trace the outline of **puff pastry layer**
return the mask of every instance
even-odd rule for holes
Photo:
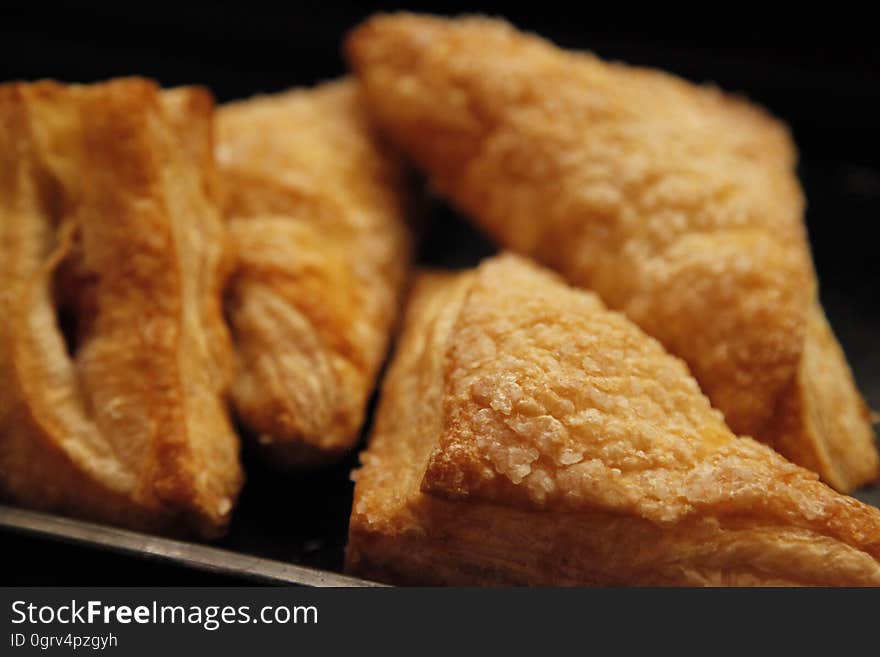
[[[187,88],[164,92],[148,80],[123,79],[87,86],[67,86],[50,82],[0,85],[0,345],[0,488],[4,496],[22,504],[140,529],[211,537],[223,532],[242,482],[237,440],[227,416],[224,395],[233,375],[231,343],[222,318],[221,295],[232,261],[215,194],[212,133],[213,100],[205,90]]]
[[[364,576],[400,583],[471,585],[880,585],[880,512],[821,484],[815,474],[788,462],[767,446],[732,434],[683,365],[622,315],[606,309],[595,294],[570,288],[548,272],[516,256],[503,255],[463,274],[422,274],[414,286],[401,340],[384,384],[374,431],[357,473],[347,558],[349,569]]]
[[[234,103],[220,109],[218,125],[218,158],[227,194],[226,208],[232,234],[239,249],[239,261],[227,295],[227,312],[238,354],[238,373],[232,391],[237,413],[275,463],[300,467],[337,458],[355,443],[397,313],[410,259],[410,240],[406,223],[399,163],[372,134],[361,106],[357,85],[349,79],[301,90]]]
[[[347,54],[365,89],[368,105],[382,127],[430,174],[431,181],[503,246],[532,256],[562,272],[571,282],[596,290],[611,307],[622,311],[687,363],[702,387],[736,433],[752,434],[845,492],[878,476],[878,458],[867,410],[817,299],[816,281],[803,222],[804,199],[794,172],[796,153],[786,128],[757,107],[708,87],[698,87],[661,72],[606,63],[588,54],[566,52],[497,20],[470,18],[454,20],[404,14],[373,18],[348,37]]]

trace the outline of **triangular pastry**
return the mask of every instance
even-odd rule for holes
[[[537,37],[520,33],[502,21],[479,18],[448,19],[401,14],[376,17],[354,31],[347,41],[347,54],[365,89],[368,106],[382,128],[428,173],[432,182],[504,247],[529,255],[560,271],[574,284],[594,289],[610,307],[622,311],[686,363],[734,432],[756,436],[844,492],[878,476],[878,458],[867,410],[817,299],[816,281],[803,221],[804,199],[795,174],[796,152],[785,126],[758,108],[710,87],[699,87],[661,72],[604,62],[588,54],[564,51]]]
[[[371,132],[354,81],[342,80],[307,89],[227,104],[219,110],[217,155],[226,194],[226,212],[240,257],[228,291],[226,309],[237,351],[238,371],[233,388],[234,404],[239,417],[271,460],[283,466],[305,466],[336,459],[354,445],[364,419],[366,405],[385,354],[409,267],[410,240],[405,220],[401,170],[395,159]]]
[[[190,88],[162,92],[156,84],[142,79],[122,79],[94,85],[65,85],[49,82],[0,85],[0,461],[0,493],[17,503],[140,529],[212,537],[224,531],[243,479],[238,459],[239,443],[229,421],[224,396],[232,379],[232,350],[222,316],[221,292],[233,262],[215,197],[212,132],[213,100],[205,90]]]
[[[829,489],[812,473],[785,460],[766,445],[732,434],[683,364],[621,314],[606,309],[595,294],[569,287],[554,275],[514,255],[501,255],[461,274],[421,274],[414,286],[401,339],[383,387],[373,435],[357,472],[347,558],[348,569],[360,575],[397,583],[471,585],[880,585],[880,511]]]

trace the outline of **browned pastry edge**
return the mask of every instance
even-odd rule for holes
[[[710,86],[697,86],[662,72],[602,61],[590,54],[565,51],[534,35],[519,32],[503,21],[474,16],[455,19],[403,13],[374,16],[346,38],[346,56],[364,86],[369,108],[378,124],[429,176],[431,184],[465,212],[500,245],[535,258],[563,273],[572,283],[596,290],[609,306],[623,312],[684,360],[733,430],[775,446],[783,455],[815,471],[843,492],[875,479],[880,471],[874,434],[844,358],[816,302],[816,283],[803,221],[804,198],[794,172],[797,154],[786,126],[758,107]]]
[[[155,83],[133,77],[92,85],[63,85],[51,82],[0,85],[0,137],[6,157],[0,162],[0,230],[5,253],[2,264],[4,325],[0,342],[0,482],[5,496],[21,504],[149,531],[213,537],[224,531],[243,479],[238,459],[238,441],[229,422],[224,397],[231,376],[231,349],[220,310],[220,294],[231,264],[225,232],[212,196],[212,99],[207,91],[190,88],[163,93]],[[63,306],[76,317],[67,344],[57,323],[57,308]]]
[[[369,396],[385,354],[407,278],[411,249],[406,218],[407,200],[399,161],[371,131],[355,81],[348,79],[232,103],[220,109],[218,155],[226,191],[226,211],[240,257],[226,297],[226,310],[237,348],[238,372],[233,389],[234,406],[243,425],[253,434],[266,462],[289,469],[333,462],[350,450],[359,436]]]
[[[604,310],[588,293],[571,291],[516,258],[505,256],[487,261],[475,271],[457,275],[422,275],[417,279],[407,312],[405,327],[383,387],[373,433],[357,473],[346,561],[350,573],[400,584],[507,585],[880,585],[880,512],[818,483],[815,475],[790,464],[750,438],[736,438],[719,423],[680,363],[616,314]],[[612,414],[567,446],[587,450],[581,462],[569,457],[555,467],[546,458],[554,451],[548,418],[568,423],[565,415],[544,415],[538,432],[498,434],[498,421],[525,428],[528,420],[493,391],[491,376],[504,386],[515,380],[525,391],[534,362],[509,367],[531,351],[530,343],[511,342],[520,323],[543,317],[557,307],[556,328],[541,323],[543,331],[585,331],[582,321],[596,329],[600,342],[573,355],[614,366],[612,379],[594,378],[587,385],[607,386],[626,372],[655,373],[675,405],[691,414],[691,420],[664,421],[646,433],[636,409],[646,410],[642,375],[625,383],[620,401],[595,397]],[[509,457],[532,447],[540,452],[527,474],[510,469]],[[471,349],[483,344],[486,335],[495,335],[498,363],[480,360]],[[529,480],[544,471],[556,489],[535,497]],[[656,469],[615,471],[634,457],[656,459]],[[544,375],[564,382],[572,371],[545,364]],[[572,418],[593,417],[594,410],[576,400]],[[616,350],[621,343],[630,354],[621,365]],[[570,349],[581,350],[584,343],[572,332]],[[620,431],[617,442],[605,443],[603,433]],[[516,403],[530,409],[535,402],[528,395]],[[473,424],[486,427],[479,436],[466,429]],[[664,404],[664,394],[655,389],[654,400]],[[477,387],[459,388],[468,379]],[[589,398],[601,391],[581,390]],[[460,378],[468,371],[478,378]]]

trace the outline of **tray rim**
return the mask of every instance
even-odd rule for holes
[[[44,537],[102,549],[109,549],[119,553],[179,564],[198,570],[238,576],[253,579],[255,583],[283,585],[299,585],[311,587],[375,587],[381,584],[326,570],[322,570],[197,543],[166,538],[47,513],[0,504],[0,529]]]

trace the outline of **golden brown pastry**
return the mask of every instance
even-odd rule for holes
[[[817,475],[790,463],[764,444],[732,434],[683,365],[621,314],[607,310],[595,294],[568,287],[554,275],[516,256],[502,255],[462,274],[422,274],[414,286],[401,340],[383,388],[374,432],[357,473],[347,559],[348,569],[363,576],[399,583],[470,585],[880,585],[880,511],[837,493],[817,480]]]
[[[139,78],[82,86],[45,82],[0,84],[0,316],[0,493],[18,503],[139,529],[213,537],[224,530],[242,482],[237,438],[231,427],[223,398],[233,374],[231,343],[222,319],[221,292],[232,263],[226,233],[213,194],[212,98],[205,90],[189,88],[163,92],[153,83]]]
[[[231,232],[241,255],[227,295],[227,313],[238,355],[238,371],[232,392],[237,413],[275,463],[300,467],[335,459],[354,445],[364,419],[365,407],[386,350],[409,265],[410,252],[398,163],[370,132],[354,81],[346,80],[324,84],[312,90],[300,90],[228,104],[219,111],[217,152],[226,191]]]
[[[661,72],[607,63],[587,54],[566,52],[499,21],[479,18],[453,20],[403,14],[373,18],[350,35],[347,54],[364,86],[368,105],[380,124],[430,175],[432,182],[503,246],[530,255],[563,273],[571,282],[596,290],[610,307],[620,310],[687,362],[701,386],[735,432],[753,435],[845,492],[878,476],[878,459],[867,411],[817,299],[816,281],[803,222],[804,200],[794,171],[796,152],[786,128],[757,107],[708,87],[698,87]]]

